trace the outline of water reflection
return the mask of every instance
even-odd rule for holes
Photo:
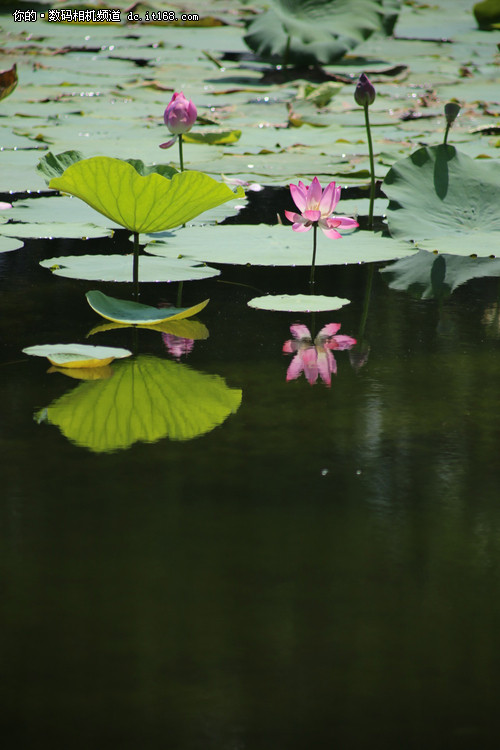
[[[345,335],[336,335],[342,324],[330,323],[323,327],[313,341],[309,329],[304,324],[294,324],[289,328],[294,338],[285,342],[283,346],[283,352],[295,354],[287,370],[287,381],[298,378],[303,371],[310,385],[315,384],[319,375],[328,388],[331,384],[331,375],[337,373],[337,364],[331,350],[348,350],[356,344],[356,339]]]
[[[186,365],[161,359],[151,355],[140,355],[134,359],[114,364],[112,378],[83,382],[74,389],[54,401],[35,415],[35,420],[56,425],[71,442],[96,452],[107,452],[126,449],[139,440],[150,444],[168,436],[172,440],[189,440],[211,431],[239,408],[242,397],[242,390],[229,388],[222,377],[196,371]]]

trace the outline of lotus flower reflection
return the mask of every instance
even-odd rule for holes
[[[287,375],[287,381],[297,379],[303,371],[308,381],[312,386],[318,380],[318,374],[327,386],[331,386],[331,374],[337,374],[337,365],[332,350],[344,350],[349,349],[356,344],[356,339],[345,335],[336,335],[342,324],[337,323],[330,323],[322,328],[313,342],[309,329],[304,324],[295,324],[289,327],[294,338],[285,342],[283,346],[283,353],[295,354],[288,368]]]
[[[323,191],[317,177],[315,177],[310,186],[305,186],[300,180],[298,185],[290,184],[290,190],[292,198],[300,213],[286,210],[285,215],[293,224],[292,229],[297,232],[307,232],[314,226],[319,226],[327,237],[331,239],[338,239],[342,237],[336,228],[351,229],[360,226],[354,219],[343,216],[331,216],[340,199],[341,187],[332,182]]]

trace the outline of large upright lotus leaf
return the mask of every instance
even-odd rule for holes
[[[265,3],[268,9],[249,22],[244,40],[253,51],[263,58],[276,58],[298,65],[327,64],[337,61],[348,51],[377,31],[391,32],[397,18],[400,4],[399,0],[269,0]]]
[[[437,255],[420,249],[413,257],[400,259],[380,270],[391,289],[409,292],[412,296],[425,299],[446,297],[462,284],[473,278],[492,277],[500,277],[500,259],[478,258],[463,257],[441,253]]]
[[[82,152],[75,150],[70,150],[58,154],[54,154],[50,151],[41,158],[37,166],[37,170],[44,178],[48,185],[52,179],[61,177],[67,168],[76,163],[85,159]],[[126,159],[124,161],[134,167],[138,174],[145,176],[149,174],[156,173],[161,175],[170,179],[178,170],[173,166],[161,164],[149,165],[145,165],[143,161],[138,159]]]
[[[121,160],[108,157],[95,157],[77,162],[67,168],[61,177],[52,179],[48,187],[68,193],[80,198],[98,211],[122,226],[134,232],[156,232],[181,225],[203,212],[237,197],[244,197],[244,192],[240,187],[235,193],[227,186],[200,172],[188,171],[176,174],[170,180],[155,173],[142,177],[132,165]]]
[[[84,382],[36,414],[37,422],[46,421],[57,426],[71,442],[96,452],[109,452],[128,448],[135,442],[153,443],[165,437],[175,440],[188,440],[209,432],[238,410],[242,397],[242,390],[229,388],[221,377],[196,371],[185,365],[147,355],[142,355],[133,360],[115,364],[113,377],[106,380]]]
[[[415,240],[426,239],[448,235],[500,232],[500,170],[497,161],[475,160],[460,152],[454,146],[441,145],[421,148],[408,157],[397,162],[387,173],[382,189],[389,199],[387,219],[392,237]]]

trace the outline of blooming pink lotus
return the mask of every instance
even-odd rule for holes
[[[331,239],[338,239],[342,237],[336,228],[347,229],[355,228],[359,226],[354,219],[343,216],[331,216],[340,198],[341,187],[332,182],[322,191],[319,179],[315,176],[310,186],[305,186],[300,180],[298,185],[291,184],[290,189],[293,200],[298,209],[301,213],[286,210],[285,215],[293,223],[292,230],[299,232],[309,231],[313,227],[319,226],[325,235]]]
[[[331,386],[331,374],[337,374],[337,364],[331,350],[344,350],[349,349],[356,344],[356,339],[345,335],[336,335],[342,324],[337,323],[330,323],[322,328],[313,342],[308,328],[302,324],[295,324],[289,327],[294,338],[285,342],[283,346],[283,353],[296,353],[288,368],[287,375],[287,381],[298,378],[303,371],[308,381],[312,385],[316,382],[319,375],[327,386]]]

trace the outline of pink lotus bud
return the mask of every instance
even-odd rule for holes
[[[354,97],[357,104],[361,106],[370,105],[374,102],[376,94],[375,88],[366,75],[362,73],[359,79],[355,90]]]
[[[171,133],[175,135],[187,132],[192,128],[197,116],[197,111],[195,106],[191,100],[188,101],[182,92],[178,93],[174,93],[170,102],[166,108],[164,114],[164,122]]]

